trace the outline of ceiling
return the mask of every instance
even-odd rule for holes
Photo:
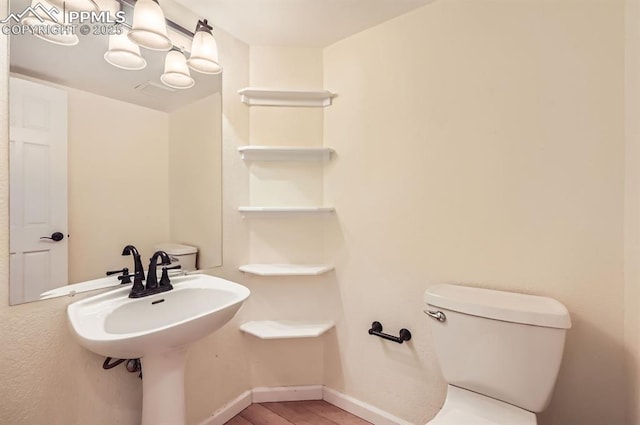
[[[260,45],[306,47],[324,47],[344,38],[428,3],[434,0],[159,0],[167,16],[192,32],[198,18],[207,18],[210,23],[250,45]],[[10,64],[12,72],[26,75],[159,110],[169,112],[221,90],[221,77],[191,72],[196,86],[186,90],[167,89],[160,81],[166,53],[142,49],[142,54],[147,61],[147,67],[139,71],[128,71],[115,68],[102,58],[108,47],[108,36],[80,35],[80,44],[71,47],[55,45],[27,34],[10,37]],[[11,12],[20,12],[30,5],[30,0],[11,0]],[[173,33],[169,35],[175,42],[188,50],[190,41]]]
[[[429,3],[434,0],[176,0],[181,4],[209,20],[214,26],[222,29],[248,44],[266,46],[325,47],[351,35],[376,25]]]
[[[166,53],[140,49],[148,65],[143,70],[133,71],[122,70],[107,63],[103,57],[108,48],[108,37],[100,35],[79,35],[80,41],[76,46],[62,46],[44,41],[30,34],[10,36],[10,68],[11,72],[98,94],[107,97],[163,111],[170,112],[221,90],[221,75],[207,75],[192,71],[191,75],[196,82],[193,88],[185,90],[173,90],[161,84],[160,77],[163,72]],[[30,5],[30,0],[11,0],[11,12],[20,12]],[[174,32],[169,34],[175,43],[189,50],[188,41]],[[198,20],[194,16],[193,23]]]

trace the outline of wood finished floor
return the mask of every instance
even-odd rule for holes
[[[253,404],[245,409],[239,414],[225,424],[227,425],[347,425],[370,425],[370,423],[349,413],[322,400],[315,400],[311,401],[279,402]]]

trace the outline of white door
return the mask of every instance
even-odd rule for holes
[[[10,304],[37,300],[42,292],[68,284],[67,261],[67,95],[64,91],[33,82],[11,77],[9,94],[10,100]],[[43,238],[51,237],[56,231],[62,233],[63,239],[58,241]]]

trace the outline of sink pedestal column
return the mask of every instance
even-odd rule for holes
[[[142,425],[186,425],[186,417],[184,375],[186,356],[186,347],[182,347],[157,354],[145,356],[141,359],[143,378],[143,392]]]

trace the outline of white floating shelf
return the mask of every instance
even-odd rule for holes
[[[237,91],[241,96],[241,101],[250,106],[278,106],[301,107],[325,107],[330,105],[335,94],[329,91],[298,91],[278,90],[262,89],[249,87]]]
[[[326,332],[335,325],[333,321],[305,322],[288,321],[283,320],[279,321],[253,321],[245,323],[240,326],[240,330],[261,339],[280,339],[309,338],[318,337]]]
[[[317,276],[329,272],[335,268],[331,265],[310,265],[288,264],[247,264],[239,267],[239,270],[243,272],[260,276]]]
[[[238,208],[239,212],[245,215],[266,215],[289,214],[314,214],[331,213],[335,212],[335,207],[264,207],[242,206]]]
[[[320,148],[304,147],[281,147],[259,146],[243,146],[238,148],[243,160],[254,161],[328,161],[335,152],[333,149],[324,147]]]

